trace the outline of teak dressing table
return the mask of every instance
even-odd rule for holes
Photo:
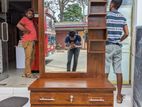
[[[107,0],[89,0],[89,5],[88,26],[88,36],[87,63],[87,72],[85,73],[79,73],[75,72],[69,73],[45,73],[45,69],[44,48],[44,15],[44,0],[34,0],[32,1],[37,1],[38,7],[38,15],[39,35],[39,62],[40,78],[33,82],[28,88],[30,91],[30,101],[31,107],[113,107],[113,95],[114,97],[113,92],[115,88],[105,77],[104,73],[105,67],[105,42],[107,37],[106,30],[106,18],[105,20],[106,14],[106,8]]]

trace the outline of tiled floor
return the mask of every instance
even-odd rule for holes
[[[0,87],[0,100],[2,100],[6,98],[14,96],[27,97],[29,98],[30,94],[30,93],[27,88],[28,87],[14,87],[16,88],[12,87]],[[30,107],[30,102],[29,102],[24,106],[22,107]]]
[[[8,75],[9,73],[9,78],[6,79],[2,81],[0,81],[0,100],[13,96],[18,96],[29,97],[30,95],[30,91],[29,93],[27,86],[28,88],[29,84],[31,84],[35,79],[21,77],[22,73],[22,70],[17,70],[16,72],[14,71],[9,72]],[[114,97],[115,95],[114,100],[115,98],[114,103],[114,107],[132,107],[132,88],[130,87],[124,86],[122,92],[122,93],[126,95],[122,104],[117,104],[116,101],[116,90],[114,93]],[[23,107],[30,107],[30,102],[29,102]],[[4,84],[6,85],[1,85]]]
[[[124,88],[123,87],[122,92],[125,96],[122,104],[120,104],[116,103],[116,90],[114,93],[114,97],[115,95],[114,100],[114,107],[133,107],[132,104],[133,101],[132,96],[132,88]]]
[[[2,81],[0,81],[0,87],[4,87],[2,86],[7,87],[27,87],[36,79],[34,78],[28,78],[22,77],[23,73],[22,71],[24,71],[22,69],[19,69],[15,70],[11,70],[6,73],[7,74],[10,76],[6,79]]]

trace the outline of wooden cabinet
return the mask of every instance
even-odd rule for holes
[[[107,32],[106,27],[106,5],[107,1],[105,0],[89,0],[89,7],[88,24],[88,54],[87,58],[88,64],[88,69],[87,71],[91,72],[95,72],[96,76],[102,75],[103,76],[104,76],[105,64],[105,42],[107,37],[106,30]]]
[[[89,0],[89,5],[88,26],[88,39],[87,60],[87,72],[85,73],[78,73],[74,72],[70,73],[71,72],[63,73],[45,73],[44,56],[44,43],[43,45],[44,37],[44,31],[40,29],[44,29],[43,17],[43,0],[42,1],[38,0],[39,16],[39,36],[40,34],[39,41],[39,49],[40,53],[39,57],[40,61],[40,78],[38,79],[29,86],[29,90],[31,91],[30,95],[30,99],[31,107],[113,107],[113,92],[116,88],[106,79],[105,78],[105,43],[107,36],[106,31],[106,18],[105,20],[106,14],[106,0]]]
[[[112,105],[113,103],[112,104],[113,99],[112,94],[102,93],[103,92],[99,93],[94,93],[96,92],[92,93],[91,92],[89,93],[70,92],[67,93],[63,92],[40,92],[36,93],[38,92],[34,92],[32,93],[31,94],[31,104],[37,104],[54,105],[58,104],[56,105],[64,105],[62,104],[67,105],[71,104],[74,105],[105,105],[103,104],[108,105]]]
[[[103,107],[108,106],[113,107],[113,89],[114,89],[113,85],[108,82],[108,80],[102,79],[83,78],[60,78],[47,79],[41,78],[43,79],[39,79],[30,86],[29,89],[32,90],[31,93],[30,97],[31,99],[30,101],[32,106],[41,105],[54,107],[55,105],[58,106],[77,106],[75,107],[82,106]]]
[[[113,95],[114,87],[107,79],[101,78],[89,78],[85,77],[81,78],[56,78],[52,77],[54,78],[40,78],[30,85],[29,90],[31,91],[30,94],[30,99],[31,107],[73,107],[113,107],[113,99],[114,99]]]

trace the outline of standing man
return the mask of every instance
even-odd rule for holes
[[[122,55],[122,46],[121,42],[127,38],[129,34],[128,29],[127,22],[126,24],[126,19],[118,10],[122,3],[122,0],[112,0],[110,4],[110,10],[107,15],[107,27],[108,35],[108,39],[106,43],[106,74],[106,78],[108,78],[108,75],[110,71],[110,65],[112,64],[115,75],[116,73],[117,83],[117,103],[122,103],[123,99],[123,95],[121,94],[123,78],[122,75],[121,65]]]
[[[75,31],[70,31],[66,38],[65,39],[65,43],[68,50],[68,56],[67,60],[68,58],[67,65],[67,71],[70,71],[71,67],[72,56],[74,55],[74,59],[72,71],[74,71],[72,72],[76,71],[78,61],[78,57],[80,52],[81,44],[81,38],[78,34],[77,35]]]
[[[25,16],[18,22],[17,27],[17,28],[23,32],[22,41],[22,45],[24,49],[25,53],[25,67],[24,76],[29,78],[32,77],[31,69],[31,65],[33,60],[34,54],[34,43],[37,39],[37,34],[34,22],[33,23],[34,13],[32,9],[27,9],[25,13]]]

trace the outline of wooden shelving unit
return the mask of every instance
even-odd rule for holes
[[[105,0],[90,0],[89,3],[89,7],[88,24],[88,49],[87,53],[88,51],[87,60],[88,64],[87,68],[88,72],[96,72],[96,77],[101,75],[99,75],[100,73],[103,77],[105,70],[105,42],[107,38],[106,29],[106,7],[107,1]],[[100,67],[101,65],[101,69]]]

